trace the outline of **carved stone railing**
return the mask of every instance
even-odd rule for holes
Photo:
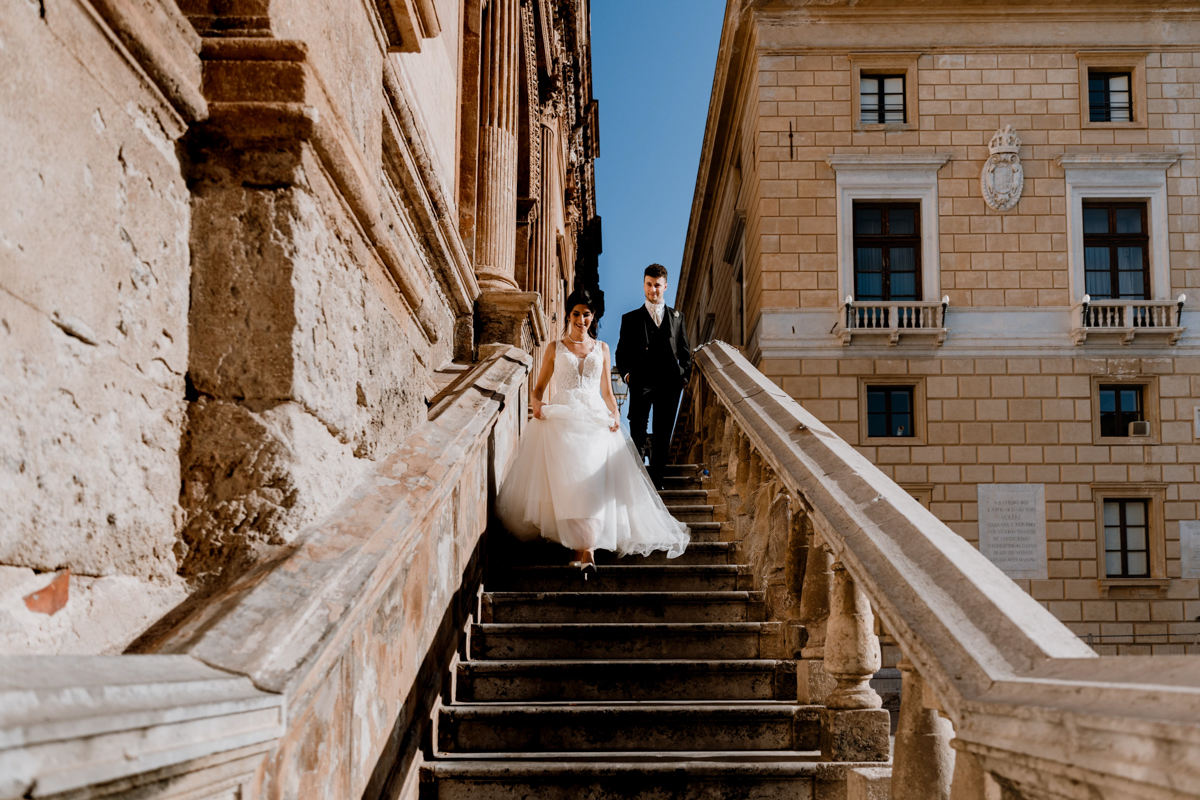
[[[430,410],[430,417],[364,479],[333,513],[288,551],[190,610],[175,625],[142,638],[139,655],[95,657],[0,657],[0,800],[52,797],[62,800],[123,795],[172,799],[342,798],[415,796],[421,734],[468,615],[474,610],[481,576],[480,541],[488,522],[488,505],[525,420],[524,388],[532,359],[517,347],[489,346],[478,363],[456,376]]]
[[[902,338],[927,341],[940,346],[944,342],[948,330],[946,326],[946,314],[949,303],[948,296],[939,302],[913,301],[861,302],[847,296],[841,317],[834,331],[843,345],[850,345],[854,339],[879,341],[885,338],[888,345],[896,345]]]
[[[756,577],[779,599],[767,609],[774,618],[797,616],[807,635],[797,664],[800,700],[823,705],[822,752],[831,760],[887,760],[886,717],[867,681],[880,662],[872,615],[877,613],[902,652],[903,691],[894,751],[892,797],[1031,800],[1200,797],[1200,661],[1186,656],[1100,657],[967,542],[725,344],[717,342],[699,348],[675,447],[677,458],[703,464],[709,471],[708,485],[726,499],[726,515],[749,551],[761,550],[772,528],[744,498],[768,496],[790,508],[792,536],[805,536],[784,554],[778,546],[755,565]],[[806,557],[797,600],[795,582],[771,577],[791,563],[800,548]]]
[[[1187,297],[1182,294],[1175,300],[1093,300],[1087,296],[1072,308],[1072,325],[1071,336],[1076,345],[1081,344],[1090,337],[1094,340],[1100,337],[1110,343],[1115,339],[1122,344],[1129,344],[1138,339],[1159,339],[1168,344],[1175,344],[1186,329],[1181,324],[1182,311]]]

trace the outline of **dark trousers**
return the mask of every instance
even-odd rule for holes
[[[628,417],[631,438],[643,456],[647,439],[647,424],[653,411],[653,431],[651,443],[651,460],[649,470],[650,477],[657,488],[662,488],[665,471],[677,412],[682,392],[682,385],[637,387],[636,381],[629,387],[630,403]]]

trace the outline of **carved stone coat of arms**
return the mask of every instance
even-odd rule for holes
[[[1024,181],[1019,155],[1021,142],[1010,124],[997,131],[989,143],[990,156],[984,167],[980,178],[983,197],[988,206],[996,211],[1008,211],[1016,206],[1022,194]]]

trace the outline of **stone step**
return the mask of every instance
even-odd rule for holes
[[[714,509],[712,505],[706,504],[681,504],[670,506],[670,512],[678,521],[690,524],[694,522],[709,522],[713,521],[714,513]]]
[[[692,535],[692,542],[700,542],[719,541],[722,523],[718,522],[689,522],[688,525]]]
[[[668,475],[664,476],[663,481],[664,488],[668,490],[677,489],[684,489],[701,488],[703,483],[702,477],[698,474],[689,476],[676,476]]]
[[[526,661],[475,661],[458,663],[454,698],[458,702],[613,702],[677,700],[718,701],[796,700],[796,674],[794,661],[763,660]]]
[[[701,469],[700,465],[688,464],[670,464],[665,466],[664,471],[664,476],[669,477],[694,477],[699,476]]]
[[[618,564],[637,565],[641,564],[682,565],[736,564],[737,544],[732,542],[705,542],[695,541],[690,543],[685,552],[674,558],[667,558],[666,551],[658,551],[644,556],[630,555],[622,557],[611,551],[600,551],[596,553],[596,559],[599,564]]]
[[[602,565],[595,571],[585,575],[577,568],[564,565],[514,567],[499,571],[491,577],[487,589],[502,591],[583,592],[618,592],[641,591],[661,592],[734,591],[751,589],[753,581],[748,567],[738,565],[682,566],[650,566]]]
[[[508,624],[486,623],[472,625],[469,652],[470,660],[617,659],[754,659],[778,653],[783,630],[780,622],[737,622],[733,623],[674,623],[640,624],[607,623],[585,624]]]
[[[666,506],[670,509],[680,506],[697,505],[707,505],[709,501],[707,490],[699,488],[669,488],[658,491],[660,496]]]
[[[680,623],[689,622],[754,622],[762,620],[765,612],[765,597],[764,592],[735,592],[486,592],[483,597],[483,622],[498,623],[565,623],[598,622],[651,623],[658,622]]]
[[[431,763],[422,767],[422,800],[635,800],[821,800],[845,796],[845,776],[854,764],[819,763],[819,755],[797,755],[786,760],[749,762],[721,755],[709,760],[660,758],[654,761],[518,760],[454,760]]]
[[[435,718],[435,740],[438,751],[449,753],[486,753],[622,751],[781,751],[816,750],[819,746],[820,725],[818,707],[779,703],[683,705],[642,703],[638,704],[554,705],[489,704],[442,706]]]

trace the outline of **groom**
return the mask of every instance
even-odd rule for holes
[[[644,272],[645,305],[623,315],[615,357],[617,368],[629,387],[630,408],[628,416],[632,440],[644,456],[647,437],[647,423],[653,409],[653,436],[649,474],[656,488],[663,489],[663,478],[681,393],[690,373],[691,353],[685,330],[683,315],[677,310],[666,307],[664,297],[668,284],[666,267],[652,263]]]

